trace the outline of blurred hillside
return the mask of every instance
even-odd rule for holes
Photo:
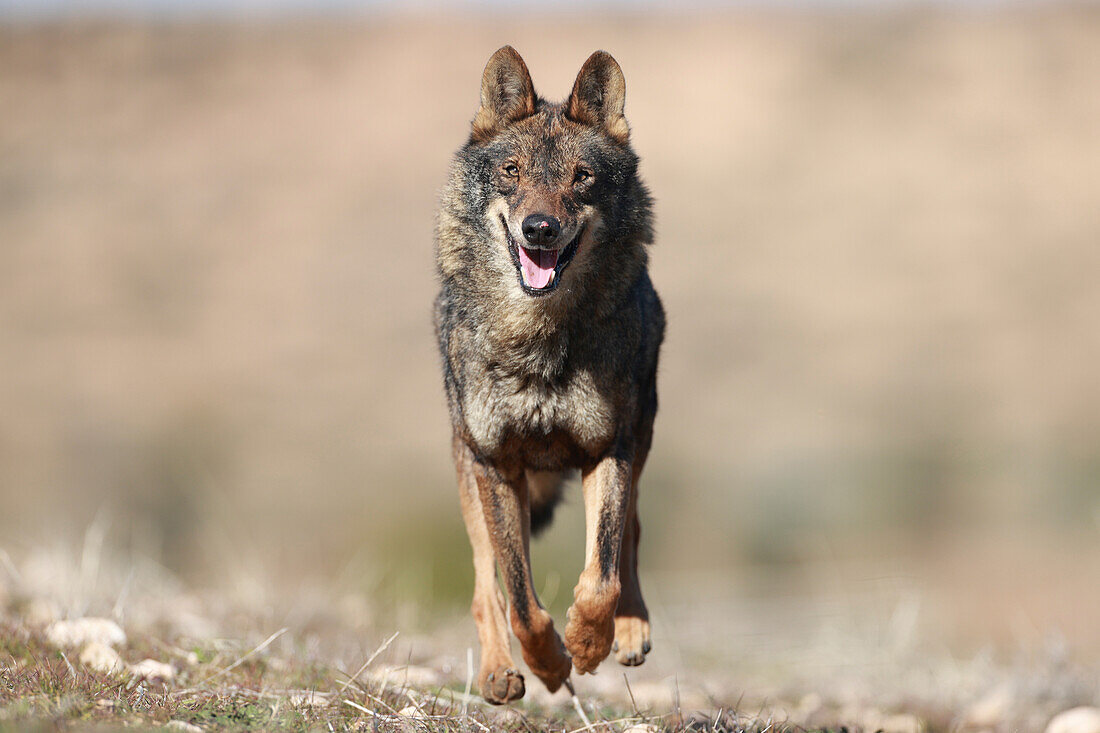
[[[759,582],[846,588],[883,575],[917,586],[968,639],[1027,639],[1057,632],[1100,651],[1100,348],[1100,10],[1084,5],[991,11],[746,12],[682,18],[644,16],[289,20],[267,23],[66,23],[11,25],[0,29],[0,545],[18,556],[50,543],[79,544],[94,516],[104,517],[108,542],[204,583],[259,569],[418,597],[426,589],[465,605],[470,573],[449,458],[449,432],[429,319],[435,287],[432,238],[437,192],[477,105],[480,70],[493,49],[510,42],[525,56],[541,94],[562,98],[584,58],[597,47],[613,52],[627,73],[627,111],[659,215],[651,272],[669,312],[656,443],[643,484],[643,563],[652,574],[689,566],[719,595]],[[561,604],[581,561],[577,497],[536,559],[561,570]]]

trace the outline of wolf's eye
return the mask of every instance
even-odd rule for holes
[[[506,176],[511,177],[518,177],[520,171],[518,167],[515,163],[509,162],[502,165],[502,170]]]
[[[574,184],[584,184],[589,182],[593,176],[591,172],[585,169],[578,169],[575,174],[574,179]]]

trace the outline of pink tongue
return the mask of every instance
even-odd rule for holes
[[[557,263],[559,251],[555,250],[529,250],[521,246],[519,250],[519,256],[524,282],[531,288],[540,289],[546,287],[550,282]]]

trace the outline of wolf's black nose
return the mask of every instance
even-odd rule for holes
[[[552,243],[560,233],[561,227],[560,222],[554,217],[541,214],[533,214],[525,218],[522,223],[522,231],[526,240],[533,245],[544,245]]]

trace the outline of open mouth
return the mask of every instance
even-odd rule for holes
[[[513,238],[505,218],[500,216],[508,241],[509,251],[519,274],[521,286],[526,293],[533,296],[541,296],[553,292],[560,282],[562,273],[572,260],[578,248],[580,240],[584,232],[584,226],[580,227],[574,238],[564,248],[554,249],[528,248],[517,244]]]

